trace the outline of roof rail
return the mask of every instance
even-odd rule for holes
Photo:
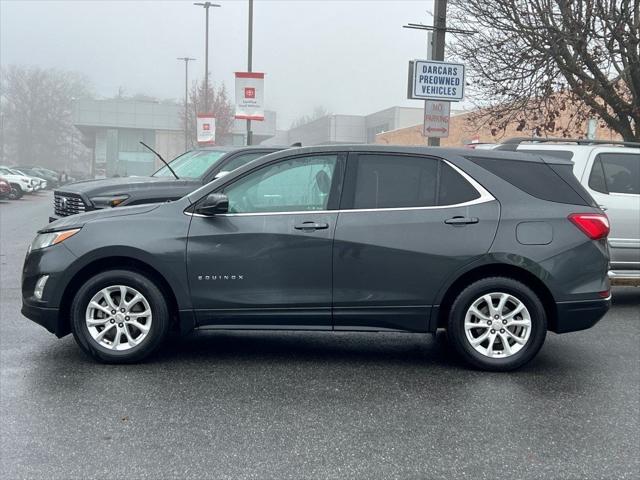
[[[496,150],[516,151],[518,146],[523,143],[549,143],[553,142],[564,143],[575,143],[578,145],[616,145],[640,148],[640,142],[617,141],[611,140],[578,139],[568,138],[562,138],[550,137],[546,138],[542,137],[514,137],[501,142],[496,148]]]

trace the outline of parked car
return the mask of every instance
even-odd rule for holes
[[[561,139],[527,139],[512,139],[500,148],[516,147],[518,151],[555,156],[573,161],[573,172],[583,186],[605,211],[611,223],[611,233],[608,238],[611,255],[611,269],[609,273],[613,284],[640,286],[640,143]]]
[[[47,181],[44,179],[39,177],[32,174],[27,173],[24,171],[13,167],[8,169],[13,173],[17,175],[22,175],[36,180],[38,182],[34,186],[34,191],[42,190],[47,187]]]
[[[99,209],[134,205],[148,203],[156,203],[179,199],[201,186],[256,158],[282,149],[282,147],[215,147],[192,150],[179,156],[169,163],[170,167],[164,166],[149,177],[122,177],[82,181],[59,188],[54,192],[54,215],[48,219],[54,221],[61,217]]]
[[[0,178],[0,199],[5,199],[10,197],[12,190],[12,188],[9,182],[3,178]]]
[[[38,177],[44,179],[47,183],[47,188],[53,188],[57,187],[59,183],[57,174],[54,173],[53,175],[47,171],[35,168],[31,168],[27,167],[21,165],[16,168],[28,175]]]
[[[60,337],[72,332],[81,349],[98,360],[117,363],[139,361],[157,349],[174,326],[184,333],[196,329],[234,329],[433,332],[444,327],[458,354],[473,366],[489,370],[510,370],[525,364],[539,352],[548,330],[561,333],[592,327],[610,307],[606,216],[571,173],[571,161],[507,152],[359,145],[339,145],[282,151],[259,158],[173,202],[110,209],[66,217],[49,225],[35,237],[25,261],[22,280],[23,314]]]
[[[9,199],[19,199],[26,193],[32,193],[37,182],[35,179],[22,175],[17,175],[11,172],[11,170],[5,167],[0,167],[0,175],[11,184],[12,190]]]
[[[47,180],[49,188],[54,188],[60,185],[58,172],[42,167],[38,166],[30,165],[20,165],[20,169],[26,172],[31,174],[36,175]]]

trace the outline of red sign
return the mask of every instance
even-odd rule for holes
[[[244,94],[245,98],[255,99],[255,88],[251,87],[247,87],[245,88],[244,89]]]

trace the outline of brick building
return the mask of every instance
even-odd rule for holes
[[[518,121],[515,121],[507,127],[506,131],[500,131],[494,136],[491,131],[491,127],[487,125],[478,129],[469,122],[470,112],[464,112],[456,113],[452,112],[450,120],[449,137],[441,139],[441,146],[459,146],[471,143],[499,143],[501,140],[514,137],[531,136],[532,131],[518,130]],[[422,124],[412,126],[389,131],[377,134],[374,143],[404,145],[423,145],[427,144],[427,138],[422,135]],[[594,138],[605,140],[623,140],[618,134],[607,128],[596,125]],[[571,136],[577,138],[583,138],[587,136],[588,127],[586,122],[573,129]],[[565,118],[561,117],[557,123],[562,124],[568,123],[568,112]],[[555,135],[546,134],[550,137]]]

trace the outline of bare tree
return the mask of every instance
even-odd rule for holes
[[[303,125],[311,122],[325,116],[330,115],[330,112],[323,106],[315,106],[313,112],[308,115],[303,115],[292,122],[290,128],[292,129]]]
[[[205,92],[204,83],[193,82],[189,95],[189,104],[186,109],[183,106],[182,119],[183,123],[186,115],[187,119],[189,147],[193,148],[196,144],[196,117],[198,113],[213,113],[216,119],[216,142],[221,143],[231,132],[235,116],[234,106],[230,99],[225,85],[223,84],[218,87],[210,86],[208,90],[210,98],[209,97],[210,112],[204,112],[205,98]]]
[[[587,118],[596,117],[626,140],[640,140],[640,0],[450,0],[449,18],[454,27],[478,32],[474,35],[456,35],[451,47],[455,55],[465,62],[473,82],[468,86],[479,107],[485,107],[471,117],[475,123],[490,123],[494,130],[505,129],[508,124],[519,122],[519,129],[541,134],[558,132],[566,136],[577,125],[582,125]]]
[[[12,66],[2,70],[3,149],[5,162],[11,164],[35,164],[55,168],[59,170],[73,168],[77,161],[88,158],[88,151],[81,141],[81,133],[72,125],[72,99],[88,96],[87,81],[74,73],[48,69]]]

